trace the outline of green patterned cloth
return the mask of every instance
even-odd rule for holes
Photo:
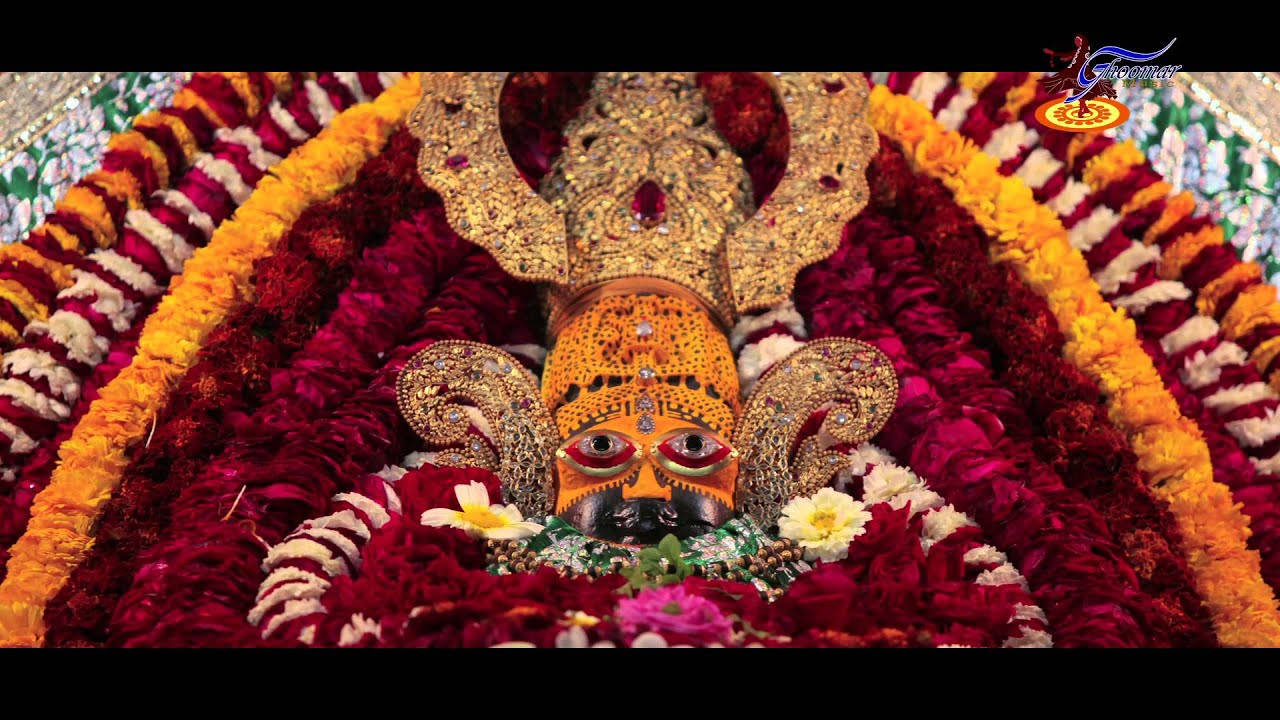
[[[111,135],[128,129],[136,116],[169,104],[173,96],[186,81],[189,73],[157,73],[127,72],[119,74],[69,111],[42,136],[0,166],[0,243],[19,241],[39,225],[70,186],[99,166]]]
[[[592,567],[602,570],[616,569],[618,564],[634,564],[638,558],[639,548],[621,546],[589,538],[557,516],[530,519],[546,527],[541,534],[520,542],[521,546],[536,551],[540,559],[555,567],[562,567],[581,573]],[[775,541],[748,516],[735,518],[712,532],[681,540],[681,558],[690,565],[703,565],[730,560],[745,555],[754,555],[759,550]],[[782,564],[768,579],[753,576],[743,567],[745,578],[762,592],[784,588],[798,576],[811,568],[803,561]],[[495,563],[489,567],[489,572],[500,575],[513,572],[507,565]]]

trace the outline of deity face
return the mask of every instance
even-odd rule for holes
[[[652,544],[669,533],[683,538],[710,531],[733,517],[739,453],[728,442],[737,408],[736,373],[727,341],[706,312],[688,301],[653,295],[627,295],[604,298],[570,323],[558,337],[544,376],[543,396],[560,429],[562,441],[556,456],[557,482],[556,513],[588,535],[625,544]]]
[[[724,437],[694,419],[661,415],[661,403],[647,393],[641,393],[631,405],[632,411],[573,434],[556,453],[559,488],[556,510],[560,516],[590,536],[626,544],[653,544],[669,533],[682,538],[711,531],[733,517],[733,496],[738,470],[738,454]]]

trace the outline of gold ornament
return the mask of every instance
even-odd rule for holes
[[[648,278],[668,282],[695,294],[727,328],[739,314],[774,306],[789,296],[797,272],[835,251],[844,224],[867,203],[866,164],[879,145],[866,117],[867,87],[860,75],[848,73],[776,73],[763,75],[776,90],[791,127],[787,170],[774,192],[753,215],[750,210],[751,186],[738,157],[715,132],[701,93],[687,73],[601,73],[582,115],[565,129],[570,142],[538,193],[529,188],[512,166],[499,131],[498,100],[505,73],[426,73],[423,100],[409,118],[410,126],[423,143],[418,165],[425,182],[441,193],[451,225],[459,234],[488,250],[508,273],[525,280],[548,283],[553,325],[562,323],[556,316],[602,283],[621,278]],[[664,209],[636,217],[635,204],[660,191]]]
[[[460,236],[486,249],[510,275],[537,282],[565,282],[567,270],[564,219],[519,176],[508,155],[499,127],[498,98],[507,73],[422,73],[423,99],[408,117],[407,126],[421,141],[418,166],[424,182],[442,196],[450,225]]]
[[[515,503],[525,516],[548,515],[554,499],[554,458],[556,435],[554,424],[537,395],[537,379],[512,356],[494,347],[467,341],[440,341],[415,354],[400,373],[397,383],[397,402],[408,424],[432,447],[445,449],[441,454],[448,464],[449,455],[458,455],[458,465],[465,458],[477,464],[484,461],[485,452],[472,452],[467,406],[477,409],[495,433],[493,440],[498,446],[498,466],[488,468],[500,476],[506,501]]]
[[[472,343],[438,343],[419,354],[400,378],[400,406],[416,431],[442,451],[439,462],[490,467],[501,475],[506,495],[527,515],[541,515],[621,483],[625,497],[667,498],[674,488],[716,499],[770,527],[788,499],[827,484],[839,461],[827,440],[853,444],[869,438],[882,427],[896,403],[897,381],[888,359],[869,345],[841,338],[812,342],[766,371],[742,411],[727,330],[740,314],[774,306],[789,297],[798,271],[835,251],[845,223],[864,207],[867,198],[866,165],[878,141],[866,118],[867,86],[859,75],[838,73],[775,73],[768,76],[790,125],[790,153],[784,177],[759,209],[751,209],[752,187],[740,159],[714,130],[706,104],[692,76],[684,73],[611,73],[597,75],[590,100],[565,130],[567,146],[535,193],[512,166],[499,131],[498,100],[506,74],[424,74],[424,96],[409,123],[423,143],[418,165],[425,182],[441,194],[452,228],[485,249],[513,276],[545,284],[552,340],[539,402],[534,378],[504,352]],[[556,447],[566,439],[574,447],[593,433],[622,439],[645,455],[603,469],[560,458],[557,481]],[[660,456],[660,441],[700,428],[733,453],[706,471]],[[461,402],[476,407],[496,433],[497,458],[484,446],[470,446]],[[799,429],[812,412],[828,411],[817,435],[795,447]]]
[[[792,449],[802,425],[815,411],[828,411],[818,431],[818,437],[829,437],[838,443],[855,445],[870,439],[884,426],[895,406],[898,390],[897,379],[888,357],[871,345],[844,338],[831,338],[809,342],[765,371],[746,402],[733,441],[742,457],[736,509],[752,516],[762,527],[772,527],[786,502],[795,496],[818,489],[813,486],[820,474],[815,469],[828,463],[814,442],[803,449],[812,458],[794,463]],[[805,474],[797,474],[795,465],[805,468]]]

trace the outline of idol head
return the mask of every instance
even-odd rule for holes
[[[588,535],[603,540],[632,545],[655,544],[668,533],[683,538],[711,531],[733,517],[739,453],[729,442],[739,403],[736,371],[727,340],[707,310],[688,298],[629,292],[597,297],[591,306],[575,316],[558,335],[543,380],[543,395],[562,436],[556,455],[556,514]]]

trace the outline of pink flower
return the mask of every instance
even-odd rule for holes
[[[733,623],[724,616],[716,605],[705,598],[688,594],[682,584],[658,588],[646,588],[635,597],[619,600],[615,615],[624,632],[632,635],[647,632],[681,636],[683,640],[695,642],[713,642],[726,643],[730,638]]]

